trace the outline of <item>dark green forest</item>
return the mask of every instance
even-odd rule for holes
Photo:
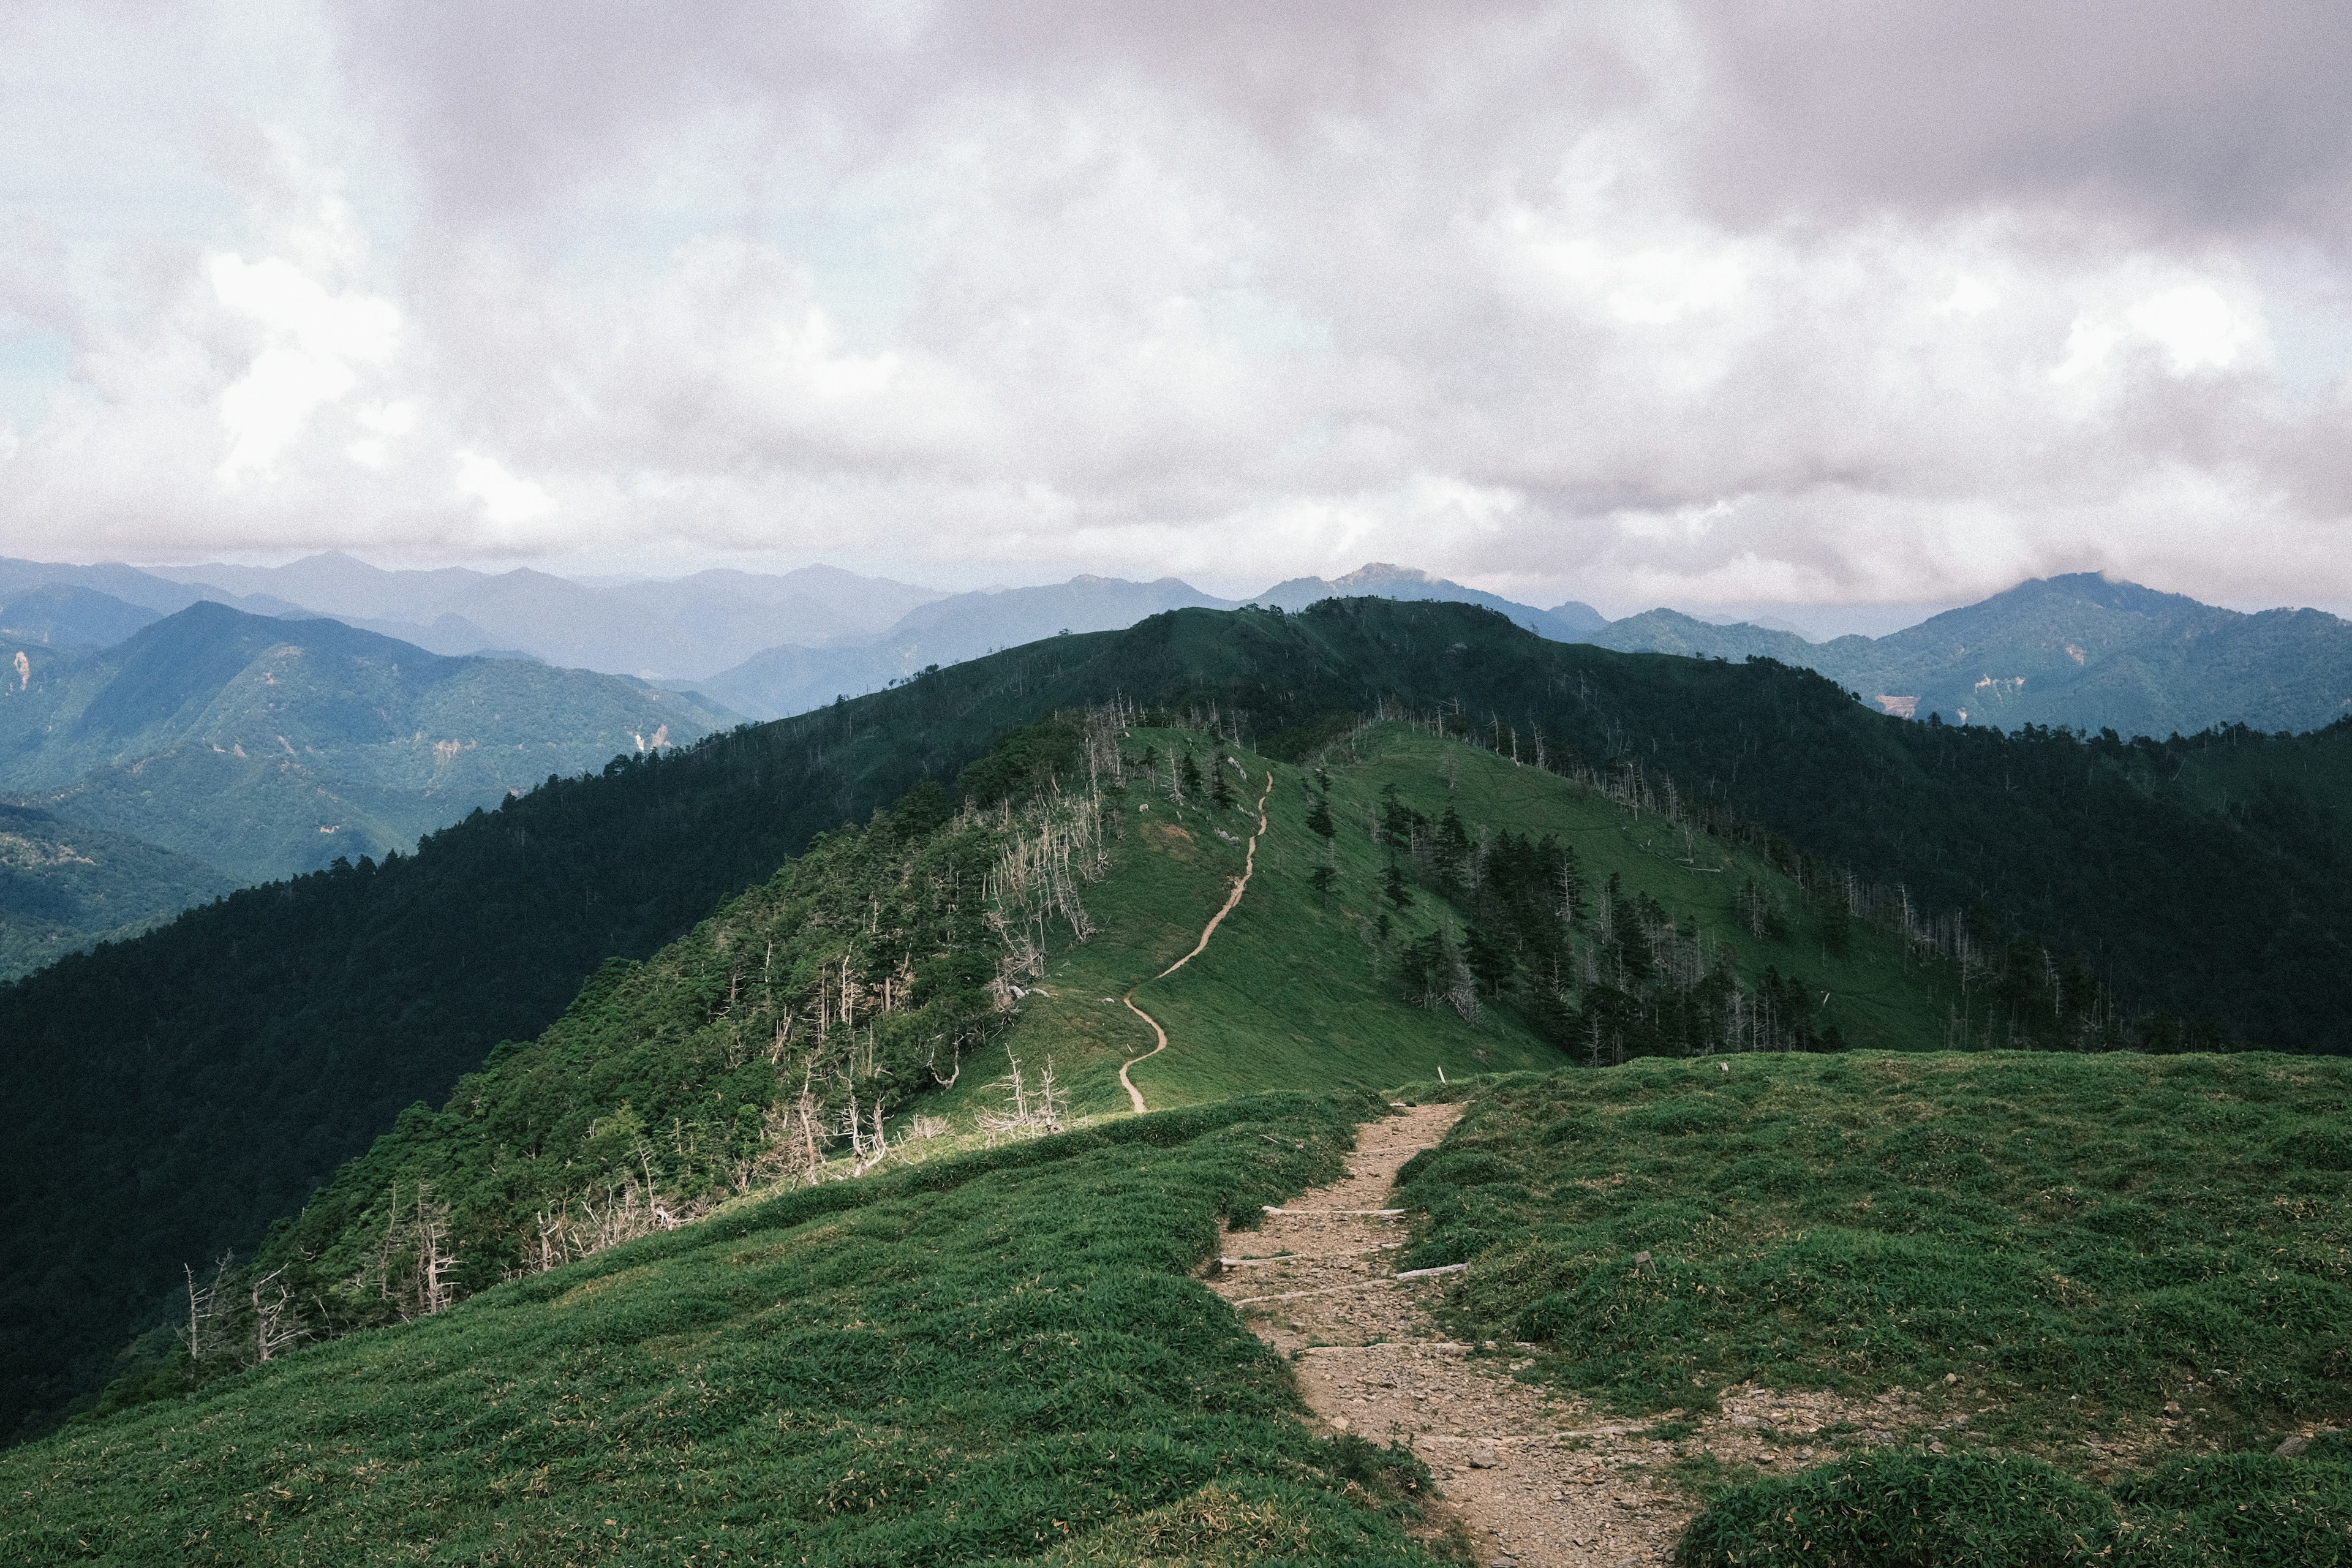
[[[1615,782],[1636,799],[1670,801],[1669,826],[1771,843],[1781,861],[1839,867],[1904,894],[1906,908],[2082,968],[2125,1006],[2179,1015],[2195,1037],[2340,1052],[2352,1039],[2332,995],[2352,918],[2336,826],[2317,788],[2284,776],[2262,812],[2217,809],[2182,785],[2167,743],[1911,724],[1874,714],[1824,679],[1763,660],[1731,665],[1545,642],[1475,606],[1354,599],[1302,613],[1174,611],[1122,632],[1064,637],[922,675],[892,690],[541,788],[427,838],[416,852],[252,889],[0,991],[0,1094],[15,1110],[0,1233],[16,1258],[0,1302],[0,1430],[33,1430],[104,1379],[128,1338],[163,1310],[187,1265],[254,1242],[415,1102],[437,1103],[502,1040],[531,1039],[554,1021],[606,958],[642,958],[803,850],[818,832],[866,818],[926,779],[945,784],[1008,728],[1112,695],[1201,710],[1275,756],[1300,757],[1378,707],[1434,714],[1456,734]]]

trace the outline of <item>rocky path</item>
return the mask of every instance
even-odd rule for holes
[[[1393,1269],[1409,1215],[1391,1205],[1395,1173],[1414,1154],[1437,1143],[1461,1114],[1460,1106],[1414,1108],[1361,1126],[1346,1177],[1266,1214],[1263,1230],[1227,1232],[1212,1284],[1272,1347],[1290,1357],[1318,1428],[1411,1446],[1430,1467],[1444,1497],[1436,1528],[1465,1530],[1480,1563],[1494,1568],[1602,1568],[1664,1563],[1696,1502],[1673,1480],[1676,1457],[1706,1453],[1726,1466],[1769,1475],[1837,1458],[1841,1450],[1935,1437],[1917,1399],[1898,1387],[1868,1401],[1741,1384],[1720,1390],[1717,1412],[1677,1427],[1679,1441],[1652,1436],[1653,1422],[1615,1419],[1513,1376],[1533,1363],[1519,1353],[1534,1347],[1452,1342],[1429,1313],[1454,1270],[1400,1276]],[[1937,1423],[1944,1429],[1966,1423],[1962,1415]]]
[[[1267,1214],[1263,1230],[1228,1233],[1214,1284],[1269,1344],[1293,1359],[1304,1395],[1319,1427],[1412,1446],[1431,1468],[1444,1498],[1441,1528],[1459,1520],[1482,1563],[1530,1568],[1664,1563],[1690,1506],[1646,1472],[1671,1457],[1669,1446],[1644,1438],[1639,1424],[1606,1422],[1510,1375],[1521,1363],[1506,1347],[1474,1347],[1445,1339],[1427,1311],[1452,1271],[1396,1279],[1391,1260],[1403,1241],[1406,1215],[1389,1206],[1394,1174],[1407,1159],[1441,1140],[1462,1109],[1442,1105],[1413,1110],[1362,1126],[1347,1177]]]

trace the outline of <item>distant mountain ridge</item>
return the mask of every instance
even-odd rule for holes
[[[1286,580],[1247,600],[1219,599],[1171,576],[1143,583],[1087,574],[1046,586],[979,591],[943,598],[916,608],[879,637],[822,647],[774,647],[705,681],[667,683],[679,689],[698,690],[759,718],[777,718],[808,710],[841,696],[862,696],[934,664],[950,664],[1067,632],[1120,631],[1162,611],[1189,608],[1231,609],[1245,604],[1297,612],[1320,600],[1350,597],[1467,603],[1496,610],[1523,627],[1556,641],[1570,641],[1606,623],[1596,610],[1574,601],[1543,611],[1409,568],[1374,562],[1336,579],[1304,577]]]
[[[757,650],[787,640],[812,644],[878,631],[919,605],[941,596],[938,591],[818,565],[775,576],[717,569],[677,579],[591,585],[525,567],[496,574],[458,567],[391,572],[332,551],[268,569],[218,563],[158,569],[160,576],[251,594],[266,594],[446,654],[506,649],[524,650],[554,664],[615,673],[687,678],[727,668]]]
[[[690,742],[735,721],[724,709],[622,678],[509,659],[446,658],[332,620],[265,618],[201,600],[96,653],[0,638],[0,658],[15,677],[0,685],[0,786],[76,825],[131,836],[199,860],[239,880],[263,880],[413,846],[418,836],[548,777],[598,766],[612,756]]]
[[[1405,566],[1372,562],[1338,577],[1288,578],[1245,600],[1223,599],[1171,576],[1146,583],[1086,574],[1057,584],[950,594],[816,565],[777,575],[717,569],[670,581],[571,580],[539,572],[386,571],[331,552],[275,568],[62,566],[0,559],[0,634],[56,646],[105,646],[159,616],[206,598],[269,616],[326,616],[443,654],[494,654],[644,677],[758,718],[775,718],[880,689],[927,668],[1068,632],[1117,630],[1167,609],[1264,605],[1294,613],[1322,598],[1362,596],[1480,605],[1549,639],[1707,658],[1768,657],[1823,673],[1897,715],[1970,724],[2051,724],[2158,735],[2242,722],[2267,730],[2321,728],[2352,709],[2352,626],[2321,611],[2275,610],[2249,615],[2085,573],[2037,580],[1882,637],[1809,641],[1793,628],[1654,609],[1612,622],[1578,600],[1539,609]]]
[[[1717,626],[1664,608],[1614,622],[1585,640],[1613,649],[1730,658],[1762,656],[1820,672],[1900,716],[2010,729],[2028,723],[2159,737],[2237,723],[2265,731],[2318,730],[2352,712],[2352,624],[2316,609],[2275,609],[2248,615],[2089,573],[2032,581],[1880,638],[1846,636],[1817,645],[1787,632],[1745,624]]]
[[[1474,604],[1495,610],[1536,634],[1559,641],[1583,640],[1580,634],[1598,630],[1609,623],[1595,608],[1579,601],[1569,601],[1543,611],[1413,569],[1373,562],[1335,579],[1305,577],[1285,580],[1246,602],[1297,612],[1321,599],[1367,596],[1403,601],[1441,601]]]
[[[1000,648],[1031,643],[1060,634],[1119,630],[1166,610],[1183,608],[1231,609],[1235,603],[1209,595],[1171,576],[1148,583],[1084,574],[1061,584],[979,591],[945,597],[917,607],[878,637],[817,647],[785,645],[771,647],[705,681],[668,683],[680,689],[692,689],[760,719],[779,718],[810,710],[842,696],[864,696],[930,666],[960,663]]]

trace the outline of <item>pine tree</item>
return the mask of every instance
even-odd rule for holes
[[[1402,866],[1392,858],[1388,864],[1382,878],[1383,893],[1391,905],[1398,910],[1410,907],[1414,900],[1405,886]]]
[[[1335,836],[1335,829],[1327,795],[1316,795],[1313,799],[1306,822],[1309,829],[1328,841]]]
[[[1229,809],[1236,803],[1223,762],[1218,761],[1212,763],[1213,781],[1211,798],[1219,809]]]
[[[1503,989],[1516,968],[1516,960],[1507,942],[1491,935],[1480,927],[1473,926],[1467,934],[1465,946],[1465,959],[1472,974],[1491,997],[1499,999]]]
[[[1842,889],[1833,892],[1825,900],[1819,923],[1821,942],[1825,952],[1833,954],[1842,954],[1847,951],[1851,942],[1852,918]]]
[[[1197,795],[1201,791],[1202,781],[1199,767],[1189,749],[1182,754],[1179,767],[1179,774],[1182,794],[1187,796]]]

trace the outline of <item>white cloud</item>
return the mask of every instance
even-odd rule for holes
[[[2131,308],[2125,319],[2134,330],[2163,349],[2173,374],[2185,375],[2199,370],[2225,368],[2237,363],[2242,352],[2263,336],[2259,315],[2235,306],[2212,286],[2200,283],[2175,286],[2146,298]]]
[[[909,574],[1185,571],[1234,586],[1386,556],[1536,597],[1581,595],[1620,609],[1665,600],[1959,596],[2088,561],[2213,593],[2352,595],[2340,353],[2313,353],[2294,322],[2342,321],[2352,281],[2338,245],[2264,272],[2282,226],[2346,193],[2317,153],[2223,189],[2144,150],[2201,145],[2172,123],[2231,126],[2211,79],[2134,63],[2084,97],[2030,49],[1954,56],[1965,91],[1918,61],[1950,44],[1936,9],[1900,0],[1832,37],[1696,0],[1528,10],[1370,0],[1342,16],[1217,2],[1173,14],[1003,0],[874,16],[818,4],[792,29],[745,0],[713,0],[686,29],[626,7],[392,10],[288,1],[162,18],[36,3],[0,20],[0,316],[66,346],[19,375],[20,441],[0,503],[14,551],[142,556],[340,545],[399,555],[670,550],[681,570],[739,552],[898,563]],[[2281,123],[2334,124],[2324,70],[2296,67],[2271,94],[2310,92]],[[2269,204],[2236,226],[2222,209],[2242,187]],[[1984,116],[2012,84],[2028,114]],[[2073,46],[2119,23],[2063,23]],[[2252,46],[2197,27],[2229,59]]]
[[[523,526],[542,521],[555,511],[555,499],[541,485],[515,475],[495,458],[475,451],[459,451],[456,458],[454,481],[457,492],[477,503],[482,519],[509,540]]]
[[[401,324],[399,311],[386,300],[352,293],[335,294],[280,258],[249,263],[234,255],[218,255],[207,263],[206,276],[222,308],[260,328],[264,344],[240,378],[222,391],[217,401],[220,421],[229,435],[229,447],[217,472],[230,485],[268,474],[320,408],[340,401],[359,384],[361,369],[383,365],[392,358]]]

